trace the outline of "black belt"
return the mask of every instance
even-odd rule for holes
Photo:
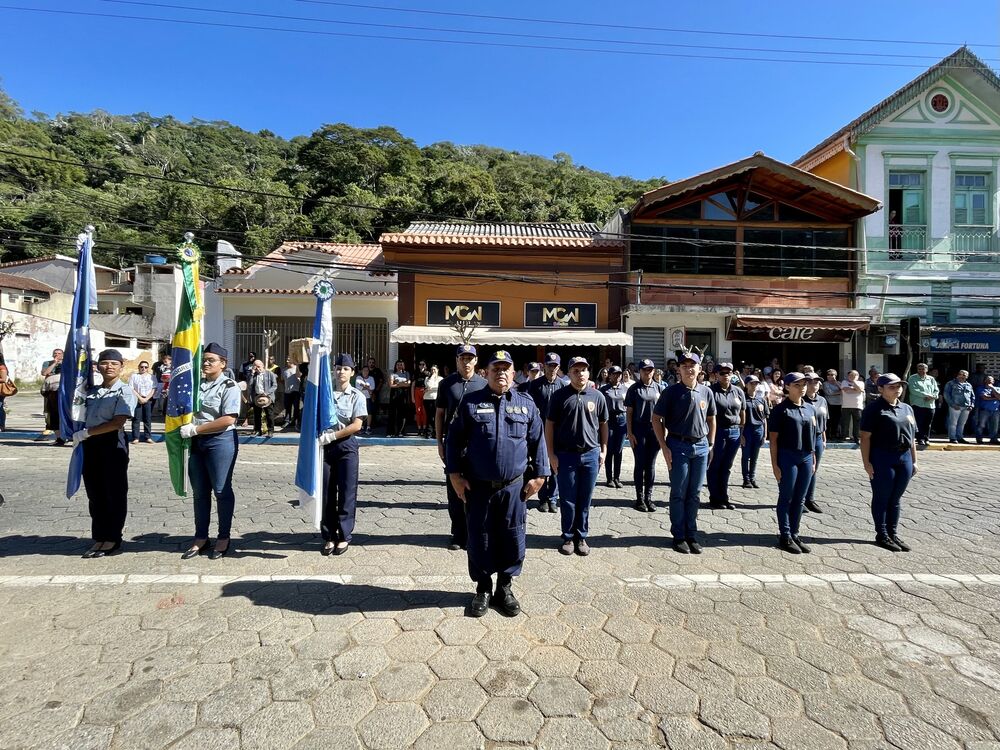
[[[703,437],[681,436],[673,435],[669,435],[667,436],[678,440],[692,444],[698,443],[705,438]]]
[[[517,476],[511,479],[494,481],[492,480],[474,480],[474,483],[489,487],[494,490],[502,489],[522,479],[522,476]]]

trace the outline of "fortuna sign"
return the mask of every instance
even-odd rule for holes
[[[596,303],[539,303],[527,302],[525,306],[525,313],[524,320],[526,328],[548,328],[555,327],[596,328],[597,308]]]
[[[496,301],[462,300],[427,300],[427,324],[448,326],[460,322],[473,322],[485,327],[496,327],[500,325],[500,302]]]

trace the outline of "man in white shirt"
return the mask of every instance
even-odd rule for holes
[[[847,373],[846,379],[840,383],[842,401],[841,416],[841,427],[840,432],[843,439],[860,445],[860,420],[865,398],[865,388],[863,383],[859,380],[860,376],[859,371],[852,370]]]

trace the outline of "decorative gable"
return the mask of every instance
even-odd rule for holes
[[[875,126],[875,130],[884,127],[902,127],[906,128],[925,127],[938,128],[947,126],[962,129],[978,130],[997,127],[999,118],[996,114],[990,114],[986,106],[963,92],[946,79],[937,82],[901,106],[897,112]]]

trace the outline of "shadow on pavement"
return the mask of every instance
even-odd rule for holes
[[[337,614],[353,611],[368,612],[397,612],[409,609],[438,607],[443,608],[468,606],[474,592],[460,592],[424,589],[402,590],[367,584],[345,584],[329,581],[291,579],[278,581],[236,581],[222,585],[222,597],[244,597],[256,606],[275,607],[310,615]]]

